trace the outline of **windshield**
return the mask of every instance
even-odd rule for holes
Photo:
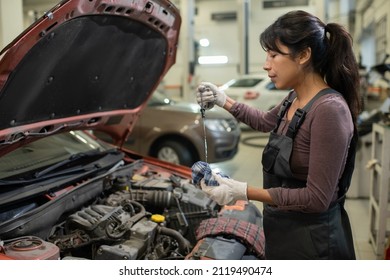
[[[25,145],[19,148],[14,151],[2,156],[0,163],[0,179],[9,178],[17,175],[30,173],[36,170],[62,161],[74,155],[92,151],[104,151],[110,148],[102,142],[96,141],[87,134],[80,131],[71,131],[69,132],[50,136]]]

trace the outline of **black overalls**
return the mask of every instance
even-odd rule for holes
[[[295,211],[280,210],[276,207],[264,204],[263,222],[265,237],[265,259],[355,259],[355,255],[350,224],[347,214],[344,208],[345,193],[349,187],[354,166],[355,149],[357,138],[356,131],[351,143],[346,165],[343,175],[339,182],[339,199],[330,206],[328,210],[322,213],[307,213]],[[268,143],[263,152],[262,160],[264,188],[280,187],[287,188],[306,188],[306,181],[294,179],[290,168],[289,161],[293,146],[293,141],[298,129],[303,121],[306,113],[317,98],[325,94],[331,93],[336,94],[337,92],[331,89],[321,90],[303,109],[298,109],[290,123],[286,135],[276,134],[281,121],[292,101],[294,93],[285,101],[279,112],[279,118],[276,128],[271,132]]]

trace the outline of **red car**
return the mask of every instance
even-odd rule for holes
[[[163,77],[175,62],[181,18],[178,9],[167,0],[124,1],[120,0],[67,0],[60,3],[8,45],[0,54],[0,259],[120,259],[124,260],[197,259],[262,259],[261,214],[253,204],[245,202],[230,208],[221,208],[191,182],[191,168],[171,164],[121,148],[154,90]],[[99,130],[108,133],[117,140],[115,146],[99,140],[90,132]],[[209,224],[222,225],[228,221],[234,227],[208,227]],[[249,226],[252,234],[244,235]]]

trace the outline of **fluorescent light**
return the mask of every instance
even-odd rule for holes
[[[208,47],[210,44],[209,40],[206,38],[202,38],[204,39],[200,39],[199,42],[200,46],[204,47]]]
[[[226,64],[228,61],[228,57],[226,56],[200,56],[198,59],[199,64]]]

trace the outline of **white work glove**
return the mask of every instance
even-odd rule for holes
[[[207,82],[203,82],[198,86],[196,94],[197,103],[201,106],[202,109],[210,110],[215,104],[221,107],[223,107],[226,102],[227,97],[224,91],[220,90],[217,86],[211,83]]]
[[[208,186],[204,184],[204,179],[201,180],[200,185],[202,189],[205,193],[209,195],[209,197],[215,201],[220,205],[229,205],[233,204],[238,200],[248,200],[247,195],[247,182],[240,182],[229,178],[225,178],[213,172],[214,177],[217,182],[218,180],[219,186]]]

